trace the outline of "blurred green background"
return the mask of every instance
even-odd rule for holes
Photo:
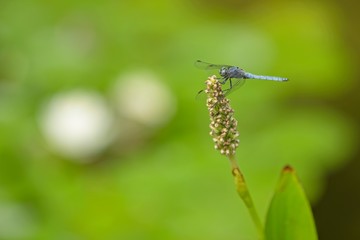
[[[281,170],[285,164],[291,164],[296,170],[312,203],[320,239],[360,239],[360,194],[356,186],[360,185],[359,164],[359,63],[360,47],[358,25],[360,18],[354,1],[207,1],[203,0],[105,1],[75,1],[1,0],[0,8],[0,239],[256,239],[256,233],[245,208],[236,194],[227,159],[215,150],[209,134],[209,120],[204,101],[195,100],[196,93],[204,87],[204,82],[211,73],[193,67],[194,60],[237,65],[252,73],[287,77],[291,80],[286,83],[251,81],[229,96],[239,122],[240,142],[237,157],[263,219]]]

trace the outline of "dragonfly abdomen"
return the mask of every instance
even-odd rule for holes
[[[269,80],[274,81],[278,81],[282,82],[284,81],[288,81],[288,79],[286,78],[274,76],[269,76],[257,75],[245,72],[244,76],[246,77],[244,78],[252,79]]]

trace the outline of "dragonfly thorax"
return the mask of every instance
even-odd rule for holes
[[[243,78],[245,73],[243,70],[238,67],[232,66],[228,67],[221,67],[219,71],[219,72],[222,77],[226,79],[237,78]]]

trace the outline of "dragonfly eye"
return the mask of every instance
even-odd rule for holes
[[[220,75],[223,77],[227,76],[226,75],[226,71],[227,72],[225,67],[222,67],[219,71]]]

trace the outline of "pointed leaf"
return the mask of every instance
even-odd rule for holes
[[[290,166],[286,166],[283,170],[274,196],[271,202],[266,219],[265,232],[266,240],[317,240],[317,234],[310,206],[300,183],[294,171]]]

